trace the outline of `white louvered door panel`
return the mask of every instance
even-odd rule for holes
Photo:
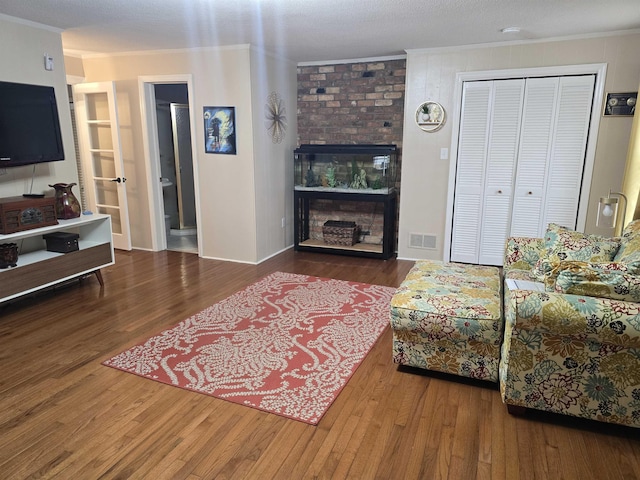
[[[463,87],[463,93],[457,163],[450,259],[455,262],[478,263],[481,219],[482,218],[483,190],[489,125],[492,82],[466,82]]]
[[[558,77],[527,79],[524,103],[520,144],[518,156],[516,182],[513,201],[510,236],[541,237],[546,227],[543,221],[545,188],[550,155],[552,134],[554,127],[559,81]]]
[[[590,124],[595,79],[595,75],[560,77],[559,91],[557,106],[557,121],[552,137],[552,145],[547,180],[544,216],[545,228],[548,223],[556,223],[572,229],[576,227],[577,214],[585,160],[587,138]]]
[[[512,191],[518,147],[524,87],[525,83],[524,79],[494,81],[491,108],[492,114],[490,119],[485,181],[485,185],[480,238],[479,263],[486,265],[502,265],[506,240],[509,234],[512,198]]]

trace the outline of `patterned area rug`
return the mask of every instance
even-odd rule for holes
[[[276,272],[185,320],[176,326],[104,362],[105,365],[161,382],[259,409],[311,424],[316,425],[389,323],[389,307],[395,288],[293,274]]]

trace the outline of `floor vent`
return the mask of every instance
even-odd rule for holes
[[[410,233],[410,239],[409,246],[412,248],[435,249],[437,248],[436,237],[435,235],[426,234]]]

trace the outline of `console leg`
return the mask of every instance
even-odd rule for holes
[[[95,274],[101,287],[104,287],[104,283],[102,275],[100,269],[94,271]]]

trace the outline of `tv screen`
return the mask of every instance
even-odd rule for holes
[[[64,160],[64,154],[57,106],[54,88],[50,86],[44,86],[5,82],[0,82],[0,168],[46,162]]]

